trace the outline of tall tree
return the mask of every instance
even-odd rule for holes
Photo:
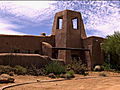
[[[120,66],[120,32],[119,31],[115,32],[113,33],[115,34],[107,36],[105,42],[104,40],[104,45],[103,43],[102,47],[106,54],[111,56],[110,61],[115,64],[119,64]]]

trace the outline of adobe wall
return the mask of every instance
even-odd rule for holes
[[[104,61],[103,56],[104,58],[103,53],[101,49],[101,43],[102,43],[104,39],[100,37],[90,36],[92,37],[89,37],[83,40],[84,49],[85,48],[91,49],[90,50],[90,57],[87,56],[89,55],[86,56],[87,60],[89,60],[88,62],[89,66],[90,64],[92,68],[96,65],[100,65],[103,64]],[[89,59],[90,58],[90,61]]]
[[[47,56],[42,56],[38,54],[28,54],[14,53],[10,54],[12,53],[1,53],[0,56],[0,65],[8,65],[12,66],[19,65],[26,67],[27,65],[27,67],[31,67],[31,65],[33,65],[37,67],[38,68],[40,68],[44,66],[50,62],[52,60]]]
[[[45,42],[42,42],[42,51],[43,55],[47,55],[46,56],[52,57],[53,51],[52,52],[52,47],[49,43]]]
[[[38,50],[41,55],[42,53],[42,42],[47,42],[53,46],[54,46],[55,42],[53,34],[52,36],[34,36],[30,35],[32,36],[28,35],[0,35],[0,52],[14,52],[14,51],[19,49],[21,53],[35,53],[35,51],[38,52]]]

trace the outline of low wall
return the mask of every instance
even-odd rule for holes
[[[0,56],[0,65],[8,65],[12,66],[19,65],[26,67],[31,67],[31,65],[33,65],[37,67],[38,68],[40,68],[44,66],[50,62],[52,60],[47,56],[42,56],[38,54],[28,54],[14,53],[1,53]]]

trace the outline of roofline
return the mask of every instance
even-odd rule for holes
[[[97,36],[90,36],[83,39],[94,38],[98,38],[105,39],[105,38]]]
[[[79,11],[75,11],[67,9],[60,11],[55,14],[65,12],[70,12],[81,13]]]
[[[50,37],[55,35],[42,36],[43,35],[12,35],[4,34],[0,34],[0,36],[9,36],[22,37]]]

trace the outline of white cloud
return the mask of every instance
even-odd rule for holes
[[[0,16],[0,19],[2,18],[4,19],[0,20],[0,29],[0,34],[26,34],[24,33],[14,31],[14,29],[20,28],[19,26],[12,23],[10,22],[14,22],[14,21],[22,24],[23,25],[32,25],[30,26],[34,25],[32,26],[43,24],[43,21],[48,19],[49,17],[50,19],[49,13],[51,13],[49,9],[46,9],[50,7],[50,4],[56,2],[54,1],[34,1],[36,2],[32,1],[27,2],[29,1],[0,1],[0,13],[2,13]],[[53,8],[52,6],[51,8]],[[5,17],[4,15],[5,13]],[[2,15],[3,14],[3,17]]]
[[[26,1],[18,1],[16,2],[12,2],[15,4],[18,6],[18,5],[21,6],[31,8],[37,10],[35,9],[39,10],[41,8],[47,8],[51,5],[49,4],[56,2],[54,1],[28,1],[30,2]]]
[[[103,36],[109,35],[114,33],[114,31],[120,31],[120,8],[119,8],[120,6],[116,4],[118,4],[119,3],[120,5],[120,2],[115,1],[117,2],[116,3],[104,1],[102,3],[101,1],[97,2],[93,1],[95,3],[91,3],[88,5],[93,5],[88,8],[86,8],[82,10],[82,14],[83,18],[86,18],[87,17],[85,24],[86,24],[85,26],[88,32],[92,31],[93,32],[90,36],[92,35]]]
[[[51,13],[54,7],[55,6],[51,6],[52,3],[55,3],[55,1],[10,1],[6,2],[2,2],[0,3],[1,7],[0,6],[1,10],[6,10],[3,12],[14,15],[14,17],[21,18],[25,20],[36,22],[36,21],[38,22],[39,20],[39,22],[44,20],[50,18]]]
[[[111,34],[113,34],[115,30],[116,31],[120,31],[120,2],[118,1],[75,1],[77,2],[70,1],[64,2],[63,0],[63,2],[58,4],[59,8],[69,9],[78,11],[82,13],[82,16],[84,20],[86,30],[88,31],[86,32],[92,32],[92,34],[90,35],[105,36]],[[62,4],[62,6],[59,5]]]
[[[24,33],[18,32],[11,29],[15,29],[20,28],[16,25],[11,24],[7,21],[2,19],[0,19],[0,34],[4,34],[15,35],[22,35],[26,33]]]
[[[62,10],[67,9],[79,11],[81,12],[84,20],[85,26],[85,27],[88,33],[91,29],[92,30],[94,31],[92,35],[107,36],[105,35],[112,34],[116,29],[116,31],[120,31],[120,2],[116,1],[80,1],[44,1],[0,1],[0,8],[2,12],[3,13],[7,13],[11,15],[13,15],[12,16],[11,20],[17,20],[17,22],[28,23],[32,25],[38,25],[42,24],[52,25],[53,18],[55,13]],[[14,19],[13,18],[14,16]]]

